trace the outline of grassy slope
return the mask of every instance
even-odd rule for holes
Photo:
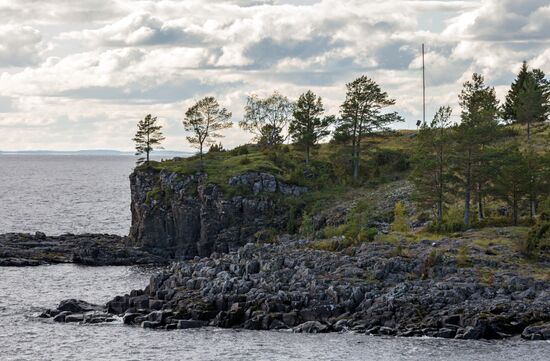
[[[280,180],[309,187],[311,191],[303,200],[310,212],[328,207],[340,201],[357,199],[357,192],[364,192],[379,185],[406,178],[408,171],[408,156],[411,152],[414,140],[414,131],[404,130],[384,136],[380,135],[365,138],[363,144],[361,172],[363,177],[362,184],[355,184],[349,176],[351,172],[350,161],[350,150],[348,146],[326,143],[321,145],[314,151],[312,164],[307,168],[304,163],[304,153],[293,145],[285,145],[275,151],[263,151],[252,145],[243,146],[231,151],[210,153],[205,155],[202,164],[198,156],[168,160],[160,162],[151,162],[150,166],[158,170],[165,169],[184,175],[189,175],[203,170],[208,176],[209,181],[220,186],[230,196],[235,190],[228,186],[229,179],[236,175],[254,171],[265,171],[275,174]]]

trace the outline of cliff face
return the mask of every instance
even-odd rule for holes
[[[132,224],[130,231],[131,242],[135,245],[168,257],[180,257],[207,256],[214,252],[227,252],[233,250],[254,239],[257,232],[267,229],[281,230],[286,228],[290,210],[278,198],[298,196],[305,192],[305,188],[287,184],[277,180],[272,174],[259,172],[248,173],[234,177],[229,180],[229,186],[238,188],[243,195],[226,197],[218,186],[208,182],[208,175],[199,173],[187,176],[165,170],[144,169],[135,171],[130,175]]]

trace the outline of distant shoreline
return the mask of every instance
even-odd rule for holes
[[[34,150],[29,150],[25,151],[0,151],[0,155],[87,155],[110,156],[135,156],[135,153],[130,151],[102,150],[89,150],[67,151]],[[195,152],[171,151],[157,151],[152,154],[153,156],[158,157],[183,157],[192,156]]]

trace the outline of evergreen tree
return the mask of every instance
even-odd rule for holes
[[[529,72],[524,80],[521,88],[518,92],[515,100],[514,109],[517,122],[527,125],[527,137],[529,143],[531,139],[531,124],[545,118],[545,96],[541,88],[537,84],[533,74]]]
[[[497,197],[507,202],[512,209],[512,222],[514,226],[518,224],[519,214],[519,207],[522,200],[529,191],[529,185],[530,181],[529,168],[527,160],[520,150],[518,144],[515,142],[503,148],[495,150],[494,158],[496,161],[494,162],[495,166],[490,168],[496,173],[491,186],[492,193]]]
[[[527,62],[524,61],[521,68],[508,93],[503,108],[503,119],[512,122],[525,122],[525,114],[518,114],[521,110],[526,111],[526,98],[521,99],[521,93],[527,90],[532,94],[527,96],[528,97],[535,95],[529,102],[535,102],[535,98],[538,104],[534,104],[539,110],[534,118],[528,118],[529,122],[541,122],[546,120],[550,115],[550,82],[546,79],[543,70],[537,69],[529,70]],[[530,85],[525,83],[530,81]],[[522,107],[521,103],[525,104]]]
[[[459,96],[460,104],[462,108],[461,117],[462,123],[455,128],[456,149],[453,155],[456,179],[464,193],[464,225],[468,227],[470,220],[470,208],[473,192],[477,205],[479,218],[483,218],[483,198],[489,174],[484,164],[488,159],[487,147],[491,145],[500,135],[500,129],[498,121],[499,106],[494,89],[484,85],[484,76],[474,73],[471,81],[464,83],[463,90]]]
[[[317,97],[312,91],[308,90],[307,92],[301,95],[295,105],[293,115],[294,116],[289,125],[289,133],[294,141],[305,149],[305,163],[309,165],[311,150],[318,142],[322,138],[330,134],[328,127],[335,121],[335,117],[322,117],[324,110],[321,97]]]
[[[188,142],[193,146],[199,149],[200,159],[203,160],[203,152],[204,146],[215,144],[215,139],[223,137],[218,131],[232,127],[230,119],[232,115],[226,108],[222,108],[214,97],[206,97],[197,102],[186,111],[183,123],[185,130],[193,132],[193,136],[187,136]]]
[[[255,135],[255,140],[262,146],[270,148],[275,145],[283,143],[285,139],[283,133],[292,115],[293,109],[293,103],[286,97],[275,91],[271,96],[262,99],[255,95],[249,96],[247,102],[245,109],[245,114],[243,120],[239,122],[239,126],[243,129],[249,131]]]
[[[415,150],[413,156],[413,168],[411,175],[416,190],[414,196],[419,203],[430,208],[436,208],[436,219],[440,225],[443,221],[443,210],[446,199],[445,194],[447,190],[447,181],[449,177],[449,167],[448,163],[450,138],[449,134],[451,110],[449,106],[439,107],[439,109],[430,124],[422,123],[415,141]]]
[[[162,126],[156,124],[157,120],[157,117],[152,117],[150,113],[143,119],[138,122],[138,129],[133,139],[132,139],[136,144],[136,155],[141,155],[146,154],[145,158],[142,157],[138,158],[137,163],[140,164],[144,162],[149,163],[150,157],[150,153],[155,149],[163,149],[160,146],[161,142],[166,138],[161,133]]]
[[[357,180],[359,176],[359,169],[361,150],[361,142],[364,136],[372,133],[377,130],[386,130],[388,124],[403,120],[395,113],[381,114],[382,109],[395,104],[395,100],[390,98],[387,93],[382,91],[379,85],[374,81],[366,76],[362,76],[351,82],[346,85],[347,91],[345,100],[340,109],[341,117],[338,122],[338,126],[336,130],[336,137],[351,140],[352,146],[353,178]]]

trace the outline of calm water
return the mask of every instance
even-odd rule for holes
[[[550,343],[513,341],[497,342],[386,338],[349,334],[303,335],[299,334],[208,329],[177,331],[156,331],[124,326],[120,323],[100,325],[57,324],[32,317],[45,307],[52,308],[62,299],[79,298],[98,303],[104,303],[114,296],[136,288],[143,288],[154,270],[134,267],[84,267],[72,265],[57,265],[32,268],[0,268],[0,360],[274,360],[461,360],[499,361],[504,360],[549,360]],[[0,232],[41,230],[52,235],[67,232],[104,232],[125,234],[129,226],[129,189],[127,176],[133,165],[133,157],[47,156],[0,156]]]
[[[128,176],[135,164],[135,159],[131,156],[42,155],[0,155],[0,233],[13,232],[32,232],[41,231],[53,236],[63,233],[109,233],[123,235],[128,233],[130,225],[130,200]]]

